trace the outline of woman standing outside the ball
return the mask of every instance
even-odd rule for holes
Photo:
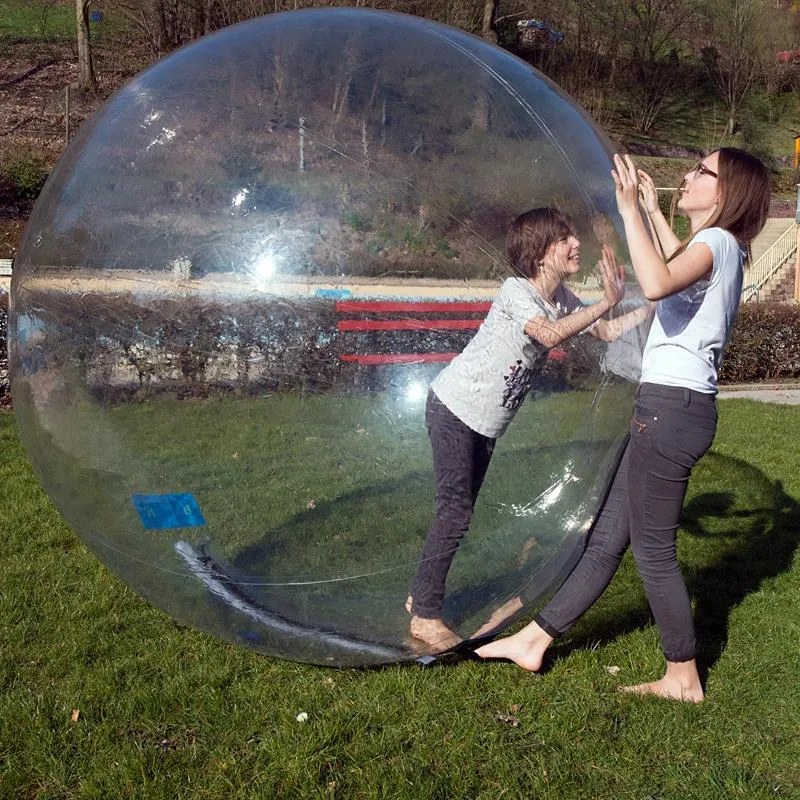
[[[554,597],[529,625],[514,635],[476,649],[483,658],[508,658],[532,672],[540,668],[545,651],[555,638],[566,632],[606,589],[630,543],[661,638],[667,668],[662,679],[623,688],[627,691],[692,702],[702,702],[704,694],[695,660],[695,633],[689,596],[676,557],[676,533],[691,470],[713,442],[717,420],[716,397],[718,368],[740,304],[745,250],[764,225],[769,208],[770,186],[768,169],[755,157],[737,148],[722,148],[705,158],[684,177],[676,207],[690,220],[691,238],[681,243],[660,211],[651,177],[636,168],[630,157],[615,156],[612,174],[634,271],[645,296],[658,303],[643,355],[642,374],[635,401],[629,442],[606,501],[591,534],[585,554]],[[658,254],[639,209],[640,199],[668,259]]]
[[[435,517],[429,531],[406,605],[411,616],[410,633],[436,651],[446,650],[462,640],[442,619],[446,577],[459,542],[466,531],[498,437],[502,435],[520,407],[548,350],[588,328],[597,337],[609,341],[622,333],[625,323],[600,319],[623,297],[622,276],[610,247],[604,245],[599,267],[603,288],[602,299],[586,307],[562,282],[580,270],[580,244],[569,217],[553,208],[536,208],[523,213],[512,224],[507,235],[507,255],[518,276],[506,279],[479,330],[467,346],[433,381],[427,400],[425,419],[432,446],[436,488]]]

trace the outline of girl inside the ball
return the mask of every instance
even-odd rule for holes
[[[643,355],[642,374],[634,407],[629,441],[605,504],[592,532],[584,555],[554,597],[530,624],[514,635],[480,647],[476,652],[483,658],[506,658],[533,672],[540,668],[545,651],[555,638],[566,632],[606,589],[630,543],[660,635],[667,668],[659,680],[624,687],[625,691],[693,702],[703,701],[704,694],[695,659],[695,634],[690,599],[676,557],[676,533],[691,470],[713,442],[717,420],[716,397],[718,368],[740,303],[745,250],[764,225],[769,210],[770,186],[768,170],[756,157],[736,148],[723,148],[709,155],[685,176],[676,206],[691,224],[691,235],[682,243],[660,210],[652,180],[627,157],[615,156],[612,175],[635,275],[646,297],[658,303]],[[667,259],[656,250],[640,210],[640,199]]]
[[[609,341],[644,318],[636,312],[610,321],[602,318],[623,296],[623,280],[612,249],[604,244],[598,266],[603,288],[602,299],[587,307],[562,282],[580,270],[580,244],[570,217],[553,208],[536,208],[519,215],[507,233],[507,255],[518,276],[506,279],[479,330],[469,344],[432,382],[426,405],[426,424],[432,446],[436,488],[435,516],[428,533],[406,605],[411,617],[410,634],[437,652],[454,646],[462,640],[442,617],[447,573],[458,545],[469,525],[475,503],[489,465],[496,439],[502,436],[529,391],[531,384],[549,349],[587,329],[598,338]]]

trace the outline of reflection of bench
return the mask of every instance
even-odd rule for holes
[[[470,332],[478,330],[492,302],[379,301],[343,300],[336,303],[336,312],[338,316],[337,328],[340,333],[362,334],[366,333],[401,332],[406,334],[440,332]],[[364,365],[411,364],[451,361],[461,350],[447,351],[437,349],[420,352],[374,352],[382,349],[378,340],[371,337],[364,342],[363,336],[358,343],[369,344],[368,348],[361,347],[362,352],[343,353],[340,360]],[[559,350],[550,350],[548,357],[554,359],[565,358],[566,352]],[[416,344],[428,344],[424,339],[417,338]],[[471,338],[471,334],[462,341],[464,345]]]

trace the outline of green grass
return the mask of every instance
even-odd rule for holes
[[[530,676],[509,665],[463,662],[423,669],[414,665],[370,670],[332,670],[265,658],[179,626],[121,584],[70,531],[40,489],[21,450],[14,415],[0,416],[0,528],[5,546],[0,599],[0,798],[259,798],[263,797],[426,798],[658,798],[662,800],[796,797],[800,795],[800,707],[797,694],[800,628],[800,564],[795,554],[800,523],[800,477],[795,466],[800,437],[800,409],[726,399],[714,448],[696,469],[687,502],[679,549],[695,602],[708,697],[704,705],[693,707],[617,694],[616,686],[658,675],[661,665],[657,637],[629,557],[606,595],[553,651],[542,676]],[[295,720],[301,710],[309,714],[307,723]]]
[[[0,0],[0,38],[76,39],[76,23],[74,3],[54,4],[40,0]]]
[[[420,400],[414,406],[385,394],[299,397],[277,394],[259,399],[231,398],[184,404],[168,398],[104,409],[86,399],[60,407],[54,401],[34,414],[24,399],[26,386],[18,383],[16,395],[33,462],[61,513],[146,596],[165,596],[180,619],[213,630],[235,630],[234,639],[258,637],[264,651],[287,654],[283,640],[275,641],[271,630],[209,611],[204,584],[185,580],[186,564],[175,552],[187,544],[210,555],[227,573],[248,584],[248,596],[257,606],[376,642],[404,648],[408,620],[397,598],[406,592],[431,517],[434,480]],[[467,634],[486,621],[488,594],[503,601],[517,595],[525,581],[548,563],[562,545],[563,515],[569,515],[573,537],[588,523],[602,489],[597,463],[613,454],[615,441],[592,440],[587,423],[592,394],[576,392],[541,397],[524,405],[510,434],[499,443],[469,533],[450,576],[450,619]],[[192,492],[204,513],[203,527],[144,532],[129,499],[132,494],[158,494]],[[606,422],[596,427],[622,435],[628,390],[607,391],[591,411]],[[524,510],[534,498],[559,481],[567,461],[581,481],[567,482],[556,502],[532,515]],[[30,379],[41,395],[52,380],[43,371]],[[305,655],[316,663],[328,656]]]

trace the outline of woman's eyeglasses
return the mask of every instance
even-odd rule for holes
[[[704,175],[708,175],[711,177],[716,178],[718,177],[718,173],[712,170],[701,162],[692,170],[698,177]]]

